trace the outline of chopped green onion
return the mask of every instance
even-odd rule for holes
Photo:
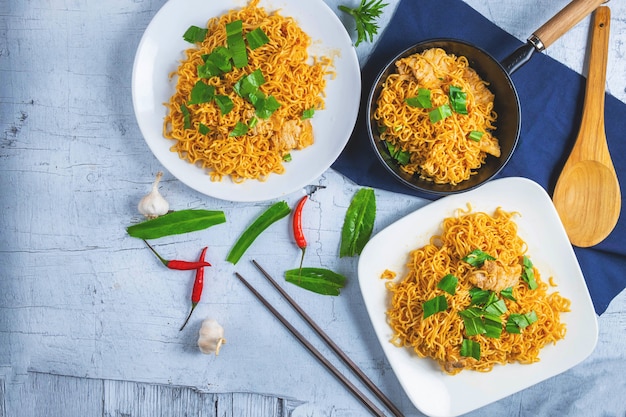
[[[248,127],[251,129],[255,127],[258,123],[258,119],[256,117],[252,117],[248,123]]]
[[[410,159],[410,153],[401,149],[401,147],[394,145],[391,142],[385,141],[384,142],[391,157],[395,160],[401,165],[405,165],[409,163]]]
[[[471,289],[470,288],[469,292],[471,299],[471,305],[476,305],[483,306],[488,304],[491,302],[495,301],[496,296],[492,291],[488,290],[483,290],[477,287],[475,287]]]
[[[479,142],[480,140],[484,134],[484,132],[474,130],[469,133],[469,139],[474,141]]]
[[[463,114],[468,114],[467,107],[467,93],[463,92],[461,88],[456,86],[450,86],[449,91],[449,95],[450,103],[452,108],[456,113]]]
[[[427,109],[432,108],[431,95],[431,90],[423,88],[418,88],[418,95],[416,96],[405,99],[405,101],[408,105],[412,107],[423,108]]]
[[[498,315],[485,314],[483,317],[483,321],[485,328],[485,336],[492,338],[500,338],[502,331],[502,322]]]
[[[445,295],[440,295],[428,300],[423,303],[423,317],[424,319],[430,316],[439,312],[445,311],[448,307],[447,301]]]
[[[495,258],[486,253],[479,249],[472,250],[472,252],[462,259],[464,261],[475,267],[481,267],[486,260],[495,260]]]
[[[236,82],[233,88],[238,95],[244,98],[249,98],[251,94],[255,94],[258,91],[260,86],[265,83],[265,79],[260,69],[256,69],[256,70],[249,74],[244,76]]]
[[[274,223],[290,214],[291,210],[288,204],[284,201],[280,201],[275,203],[264,211],[240,236],[228,254],[226,260],[232,264],[236,264],[258,236],[266,229]]]
[[[508,299],[512,301],[517,301],[513,295],[513,287],[508,287],[500,292],[500,295],[504,298]]]
[[[199,123],[198,128],[198,130],[200,134],[205,135],[209,133],[211,131],[209,127],[202,123]]]
[[[226,24],[227,44],[229,50],[232,55],[232,59],[233,63],[236,68],[242,68],[248,64],[248,59],[245,42],[243,36],[243,27],[242,20],[237,20]]]
[[[217,104],[220,109],[222,115],[224,115],[228,113],[233,109],[234,105],[232,101],[228,96],[224,95],[215,95],[215,97],[214,98]]]
[[[494,314],[477,307],[471,307],[457,313],[462,317],[465,328],[465,332],[467,336],[472,336],[480,334],[485,334],[486,337],[499,338],[502,330],[502,323],[499,314]]]
[[[515,314],[517,313],[510,314],[505,327],[506,327],[506,332],[520,334],[522,329],[535,322],[539,319],[538,318],[535,312],[531,310],[531,312],[524,314]]]
[[[183,119],[184,129],[188,129],[191,128],[191,116],[189,110],[185,104],[181,104],[180,109],[183,116]]]
[[[444,119],[450,116],[452,116],[452,112],[449,105],[445,104],[429,112],[429,116],[431,123],[435,123]]]
[[[244,135],[248,132],[249,128],[247,124],[238,121],[233,129],[229,134],[229,137],[243,136]]]
[[[454,295],[456,291],[456,289],[458,282],[458,278],[451,274],[448,274],[442,278],[437,285],[437,289],[438,288],[452,295]]]
[[[505,303],[503,299],[499,299],[485,306],[484,309],[485,312],[499,316],[506,312],[507,308]]]
[[[285,162],[290,162],[292,161],[292,157],[290,153],[288,153],[286,154],[282,157],[282,160]]]
[[[466,357],[471,357],[479,361],[481,356],[480,348],[480,344],[475,341],[467,339],[463,339],[460,351],[460,355]]]
[[[184,40],[190,43],[200,43],[205,39],[209,29],[204,29],[194,25],[191,25],[186,31],[183,35]]]
[[[199,80],[195,84],[191,91],[189,100],[187,104],[199,104],[208,102],[214,99],[215,95],[215,87],[211,85],[207,85],[204,81]]]
[[[313,107],[304,110],[302,115],[301,118],[302,120],[309,119],[313,117],[315,112],[315,108]]]
[[[381,134],[387,131],[388,127],[385,125],[378,125],[377,129],[379,134]]]
[[[535,279],[533,264],[531,260],[527,256],[523,256],[523,263],[522,278],[528,285],[531,290],[537,289],[538,285]]]
[[[217,46],[210,54],[202,55],[205,64],[198,66],[198,76],[201,78],[209,78],[221,75],[232,70],[232,66],[230,61],[232,57],[230,50],[222,46]]]
[[[252,51],[268,43],[269,39],[265,33],[261,28],[256,28],[246,34],[246,38],[249,46]]]
[[[260,98],[253,102],[255,108],[255,112],[258,117],[262,119],[268,119],[277,109],[281,107],[281,104],[276,100],[274,96],[267,96],[269,97]]]

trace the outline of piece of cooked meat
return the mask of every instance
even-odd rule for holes
[[[496,157],[500,157],[501,153],[500,147],[496,139],[487,135],[483,135],[483,136],[480,140],[480,150]]]
[[[486,260],[483,265],[482,269],[473,272],[469,277],[471,283],[484,290],[491,290],[497,292],[516,285],[521,276],[521,265],[517,264],[511,267],[507,267],[501,264],[497,261],[490,260]]]

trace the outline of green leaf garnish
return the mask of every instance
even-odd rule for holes
[[[190,129],[191,127],[191,116],[190,112],[188,108],[185,104],[181,104],[180,109],[183,116],[183,124],[184,129]]]
[[[508,287],[500,292],[500,295],[504,298],[508,299],[512,301],[517,301],[515,297],[513,295],[513,287]]]
[[[195,84],[191,91],[189,100],[186,104],[199,104],[209,102],[213,100],[215,96],[215,87],[207,84],[199,79]]]
[[[232,70],[232,66],[230,61],[232,57],[230,50],[222,46],[217,46],[210,54],[202,55],[205,64],[198,66],[198,76],[201,78],[210,78],[214,76],[219,76]]]
[[[448,304],[445,295],[440,295],[428,300],[423,303],[423,317],[424,319],[436,313],[444,311],[448,308]]]
[[[243,35],[243,27],[242,20],[235,20],[237,21],[230,22],[226,24],[227,44],[229,50],[232,56],[233,65],[237,68],[242,68],[248,64],[248,58]]]
[[[224,95],[215,95],[214,99],[220,109],[222,115],[228,114],[233,108],[234,107],[234,103],[232,101],[228,96]]]
[[[198,128],[198,130],[200,134],[205,135],[209,133],[211,131],[209,127],[202,123],[199,123]]]
[[[395,160],[401,165],[407,165],[410,161],[410,152],[402,150],[401,147],[395,145],[388,141],[382,141],[384,142],[391,157]]]
[[[524,314],[520,314],[514,313],[510,314],[505,327],[507,332],[517,334],[521,333],[521,329],[522,329],[537,321],[538,317],[534,311]]]
[[[474,130],[469,133],[469,139],[474,141],[479,142],[482,137],[484,134],[484,132]]]
[[[405,99],[405,101],[408,105],[412,107],[423,108],[427,109],[432,108],[431,95],[431,90],[423,88],[418,88],[418,95],[416,96]]]
[[[480,344],[472,340],[467,339],[463,339],[460,351],[460,355],[466,357],[471,357],[479,361],[481,356],[480,348]]]
[[[259,89],[260,86],[265,83],[265,79],[260,69],[256,69],[256,70],[247,75],[244,76],[236,82],[233,88],[237,94],[244,98],[249,99],[251,94],[255,94]]]
[[[309,119],[313,117],[315,112],[315,108],[313,107],[304,110],[302,115],[301,118],[302,120]]]
[[[374,190],[370,188],[361,188],[353,197],[347,210],[342,228],[340,251],[340,257],[349,256],[360,254],[370,237],[373,230],[376,212],[376,203]]]
[[[379,27],[375,20],[382,14],[383,8],[389,4],[385,3],[382,3],[382,0],[361,0],[360,4],[357,8],[353,8],[343,5],[339,5],[338,8],[352,16],[355,20],[357,32],[357,40],[355,44],[355,47],[364,41],[372,42],[374,34],[377,34]]]
[[[248,132],[249,128],[245,123],[241,122],[238,121],[233,129],[229,134],[229,137],[235,137],[244,135]]]
[[[205,39],[209,29],[204,29],[194,25],[192,25],[187,29],[183,35],[184,40],[190,43],[201,43]]]
[[[285,271],[285,277],[286,281],[313,292],[324,295],[331,295],[336,296],[340,294],[340,289],[344,287],[346,279],[343,275],[334,272],[328,269],[305,267]]]
[[[464,261],[475,267],[481,267],[486,260],[495,260],[495,258],[486,253],[479,249],[472,250],[472,252],[462,259]]]
[[[260,28],[256,28],[245,35],[249,46],[252,51],[268,43],[269,39],[264,31]]]
[[[224,211],[213,211],[197,209],[188,209],[186,210],[174,211],[159,217],[136,224],[127,228],[128,234],[133,237],[143,239],[152,239],[202,230],[212,226],[226,222]]]
[[[281,104],[276,100],[274,96],[270,96],[266,97],[257,98],[253,103],[255,109],[255,113],[259,118],[263,119],[267,119],[277,110],[281,107]]]
[[[452,295],[454,295],[456,291],[456,289],[458,282],[458,278],[451,274],[448,274],[442,278],[437,285],[437,289],[438,288]]]
[[[531,260],[527,256],[523,256],[523,263],[522,278],[528,285],[531,290],[537,289],[538,285],[535,278],[533,264]]]
[[[449,105],[445,104],[441,106],[436,108],[429,112],[429,116],[431,123],[435,123],[444,119],[450,116],[452,116],[452,112]]]
[[[450,86],[449,91],[449,95],[450,105],[452,109],[457,113],[462,114],[468,114],[467,105],[467,93],[463,92],[461,88],[456,86]]]

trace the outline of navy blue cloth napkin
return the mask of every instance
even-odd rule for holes
[[[386,63],[398,53],[417,42],[440,37],[466,40],[487,51],[500,62],[521,45],[520,41],[495,25],[461,0],[402,0],[375,49],[362,70],[362,93],[361,108],[356,126],[346,148],[332,167],[358,184],[430,199],[437,198],[408,189],[390,176],[375,157],[368,139],[364,116],[365,102],[375,78]],[[585,78],[545,54],[537,53],[526,64],[511,75],[519,95],[522,109],[522,127],[518,147],[508,164],[497,177],[521,176],[534,180],[552,195],[557,178],[573,144],[579,128],[584,98]],[[616,227],[608,238],[592,248],[574,248],[590,291],[596,312],[602,315],[610,302],[626,285],[626,220],[622,214]],[[626,128],[626,105],[607,93],[605,105],[605,129],[613,161],[621,184],[626,184]],[[537,28],[529,28],[530,35]]]

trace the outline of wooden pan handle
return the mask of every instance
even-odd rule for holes
[[[533,33],[534,37],[539,40],[542,45],[540,49],[544,49],[551,45],[559,38],[602,4],[608,0],[574,0]]]

